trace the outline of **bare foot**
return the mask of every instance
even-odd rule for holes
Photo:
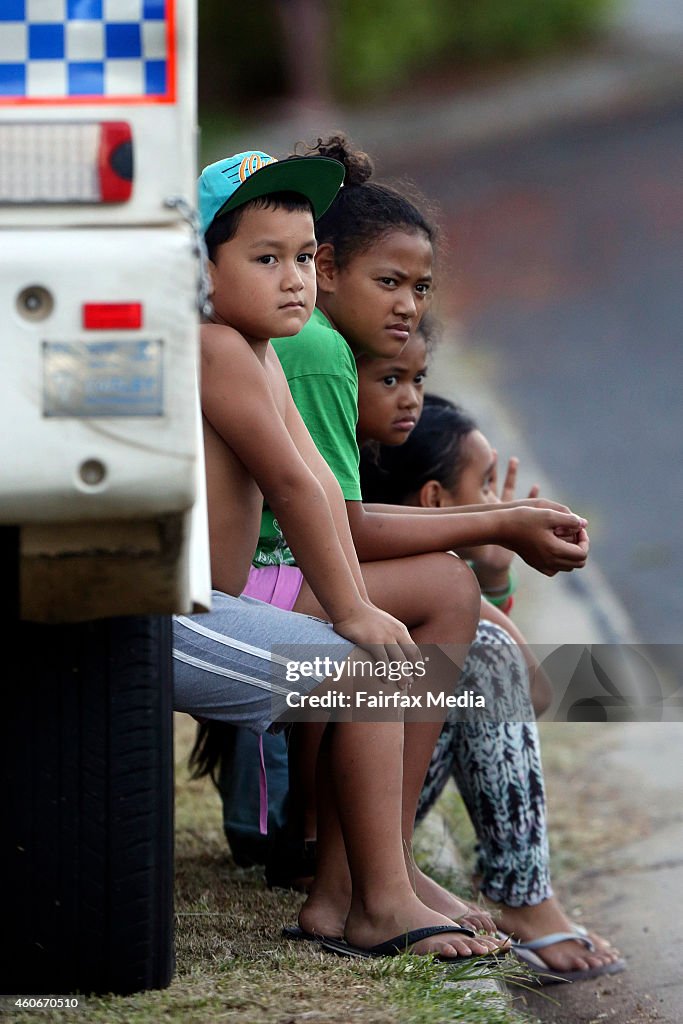
[[[385,891],[383,899],[374,909],[362,904],[359,900],[353,902],[346,924],[344,933],[347,941],[362,948],[366,949],[417,929],[453,925],[452,919],[437,913],[424,905],[411,891],[409,895],[401,894],[400,898],[391,901]],[[445,958],[467,958],[473,956],[506,951],[506,942],[489,936],[479,936],[472,938],[454,931],[428,937],[410,946],[410,952],[421,955],[432,953]]]
[[[341,938],[344,933],[344,928],[351,902],[350,891],[346,891],[340,887],[333,891],[326,891],[314,882],[307,899],[301,908],[298,919],[299,926],[308,933],[327,938]]]
[[[490,935],[495,935],[498,927],[489,911],[457,897],[424,873],[414,863],[409,866],[409,874],[413,883],[416,894],[425,905],[463,926],[469,927],[477,933],[484,932]]]
[[[556,932],[573,932],[576,926],[565,913],[556,897],[552,897],[536,905],[513,908],[502,904],[488,903],[497,909],[501,931],[522,942],[528,942]],[[592,933],[586,935],[596,947],[591,953],[581,941],[569,940],[556,943],[535,951],[550,969],[561,971],[585,970],[616,962],[620,957],[619,951],[603,938]]]

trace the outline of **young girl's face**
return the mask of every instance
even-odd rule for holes
[[[495,456],[488,441],[479,430],[473,430],[462,441],[459,461],[461,467],[457,483],[450,489],[442,488],[441,506],[495,503],[499,500],[492,486],[492,481],[496,460]]]
[[[424,381],[427,373],[425,341],[419,333],[411,337],[398,356],[392,359],[381,359],[362,357],[358,360],[359,387],[357,436],[360,443],[375,440],[386,445],[399,445],[405,442],[414,428],[421,414],[424,397]]]
[[[385,234],[370,248],[352,256],[348,264],[342,268],[336,268],[328,280],[319,279],[318,305],[344,337],[356,356],[363,354],[384,359],[392,359],[399,355],[426,309],[432,283],[433,249],[424,232],[396,229]]]

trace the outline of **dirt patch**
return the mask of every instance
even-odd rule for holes
[[[600,757],[619,742],[619,724],[578,723],[539,723],[542,757],[546,784],[553,881],[559,890],[570,889],[573,877],[599,866],[604,855],[650,833],[651,825],[648,810],[634,802],[632,794],[601,770]]]
[[[597,883],[609,854],[652,832],[652,818],[644,801],[635,797],[633,790],[602,771],[602,755],[619,744],[620,727],[594,723],[540,723],[541,745],[547,788],[553,884],[561,900],[574,919],[607,935]],[[566,987],[552,987],[539,994],[524,993],[514,999],[515,1006],[553,1024],[600,1024],[604,1021],[617,1021],[621,1024],[652,1024],[666,1020],[657,1009],[655,996],[635,991],[636,980],[631,972],[605,977]]]

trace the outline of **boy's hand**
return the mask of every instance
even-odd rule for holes
[[[336,632],[370,654],[374,661],[409,663],[411,666],[421,659],[420,649],[414,643],[405,625],[386,612],[367,602],[362,602],[358,611],[345,619],[333,622],[333,627]],[[403,676],[397,685],[404,689],[410,681],[410,676]]]
[[[529,565],[548,576],[553,576],[559,571],[570,571],[584,566],[588,556],[589,540],[585,527],[587,520],[572,513],[558,512],[552,509],[520,507],[502,511],[510,524],[507,545],[519,554]]]

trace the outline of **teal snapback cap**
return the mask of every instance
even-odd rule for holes
[[[302,195],[311,202],[315,220],[319,218],[329,206],[343,183],[345,168],[341,162],[327,157],[290,157],[281,161],[260,151],[248,151],[214,162],[203,169],[198,182],[198,198],[201,229],[204,234],[216,218],[255,198],[282,191],[291,191]]]

